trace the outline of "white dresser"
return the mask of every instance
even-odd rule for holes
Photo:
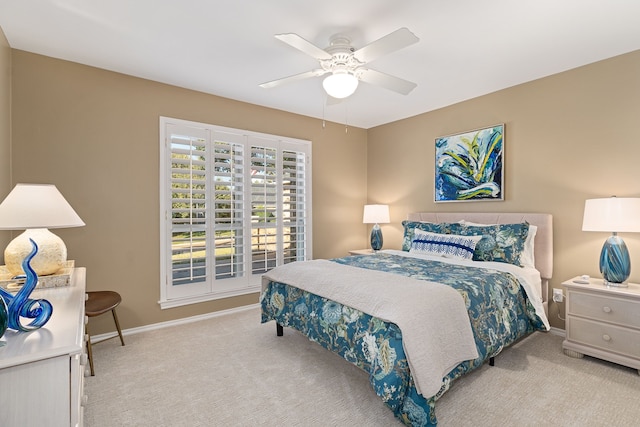
[[[604,286],[602,279],[590,279],[588,284],[575,283],[575,278],[562,283],[566,291],[566,338],[563,344],[563,350],[568,356],[580,358],[585,354],[637,369],[640,375],[640,284],[630,284],[626,287],[612,287]]]
[[[86,269],[75,267],[70,286],[45,289],[36,289],[31,295],[32,299],[45,298],[53,304],[53,311],[50,320],[40,329],[26,333],[7,330],[2,339],[6,344],[0,348],[0,426],[14,427],[49,426],[81,426],[84,398],[83,394],[84,366],[87,360],[84,350],[85,315],[84,310]]]

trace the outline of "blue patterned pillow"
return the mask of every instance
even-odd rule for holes
[[[500,224],[481,226],[475,226],[462,223],[458,223],[452,224],[451,232],[455,234],[467,236],[482,236],[475,249],[473,260],[480,261],[489,261],[502,262],[522,266],[521,259],[529,229],[529,224],[525,222],[524,223],[508,224]]]
[[[439,234],[427,232],[417,229],[414,232],[414,237],[409,252],[419,254],[441,256],[451,258],[472,259],[476,245],[482,238],[482,236],[462,236],[451,234]]]
[[[451,234],[451,223],[436,223],[413,221],[404,220],[402,224],[404,228],[404,236],[402,246],[402,251],[409,251],[413,242],[414,232],[416,229],[439,234]]]

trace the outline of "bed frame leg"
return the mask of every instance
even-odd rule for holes
[[[276,324],[276,328],[277,336],[283,336],[283,326],[277,323]]]
[[[495,360],[494,357],[490,357],[489,361],[489,365],[492,366],[496,365],[495,364]]]

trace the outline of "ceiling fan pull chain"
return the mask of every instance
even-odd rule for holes
[[[345,103],[345,133],[348,133],[348,103]]]
[[[323,96],[322,111],[322,127],[324,130],[326,126],[325,119],[325,107],[327,99],[327,95],[326,94]]]

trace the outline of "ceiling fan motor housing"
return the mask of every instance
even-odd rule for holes
[[[322,60],[320,63],[323,69],[329,72],[337,72],[335,71],[346,72],[355,75],[355,69],[365,64],[356,59],[352,54],[355,50],[351,45],[350,39],[343,35],[336,35],[331,38],[329,47],[324,50],[333,57],[329,60]]]

